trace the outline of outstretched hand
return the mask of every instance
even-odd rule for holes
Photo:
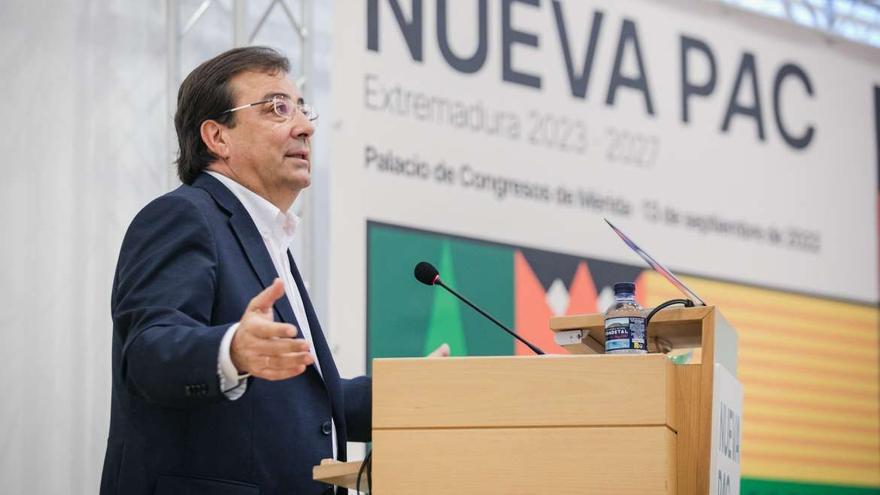
[[[271,285],[254,297],[243,314],[231,343],[230,354],[233,364],[240,373],[249,373],[253,376],[270,380],[282,380],[302,374],[307,366],[313,364],[314,360],[309,351],[309,343],[303,339],[293,339],[299,331],[294,325],[274,321],[272,307],[275,301],[284,296],[284,286],[280,279],[276,278]]]

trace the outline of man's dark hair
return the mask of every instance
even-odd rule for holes
[[[246,71],[252,71],[272,73],[280,72],[289,73],[289,60],[271,47],[251,46],[229,50],[201,64],[188,75],[181,85],[178,94],[175,124],[179,145],[179,155],[177,161],[178,176],[183,183],[191,184],[200,173],[212,162],[216,159],[201,138],[200,127],[205,120],[212,119],[229,127],[235,127],[234,112],[221,115],[224,111],[234,107],[234,96],[229,81],[236,74]]]

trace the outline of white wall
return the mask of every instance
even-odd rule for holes
[[[132,217],[146,202],[174,187],[166,140],[170,122],[167,116],[166,1],[78,0],[5,0],[0,3],[0,145],[3,160],[0,193],[0,360],[5,373],[0,380],[0,493],[59,494],[97,494],[109,423],[111,322],[109,306],[112,279],[121,239]],[[232,47],[231,0],[217,1],[181,47],[181,75],[207,58]],[[254,42],[282,49],[290,58],[295,72],[301,71],[298,40],[277,8]],[[317,34],[329,43],[328,2],[315,2],[326,27]],[[315,63],[328,87],[330,58],[317,56]],[[181,0],[183,23],[202,1]],[[250,11],[264,10],[268,2],[248,2]],[[253,28],[260,13],[249,12],[248,30]],[[327,149],[328,143],[319,143],[318,161]],[[321,111],[323,125],[329,125],[328,112]],[[294,9],[300,2],[287,2]]]
[[[43,1],[3,2],[0,11],[0,137],[4,181],[0,184],[2,239],[0,243],[0,339],[0,361],[6,371],[0,385],[0,481],[3,493],[96,493],[105,446],[109,414],[111,325],[109,315],[110,291],[116,256],[127,222],[146,201],[165,190],[168,163],[163,163],[165,103],[164,11],[161,2]]]

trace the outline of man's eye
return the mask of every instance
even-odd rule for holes
[[[289,103],[281,101],[275,103],[275,111],[281,115],[288,115],[290,111],[290,107]]]

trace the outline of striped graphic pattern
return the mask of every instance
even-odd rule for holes
[[[880,377],[878,349],[879,311],[875,308],[713,281],[682,277],[683,281],[710,304],[718,306],[739,334],[738,376],[745,390],[742,465],[742,477],[794,480],[809,482],[880,487]],[[646,270],[638,281],[642,302],[647,307],[681,295],[667,281],[655,273]]]

